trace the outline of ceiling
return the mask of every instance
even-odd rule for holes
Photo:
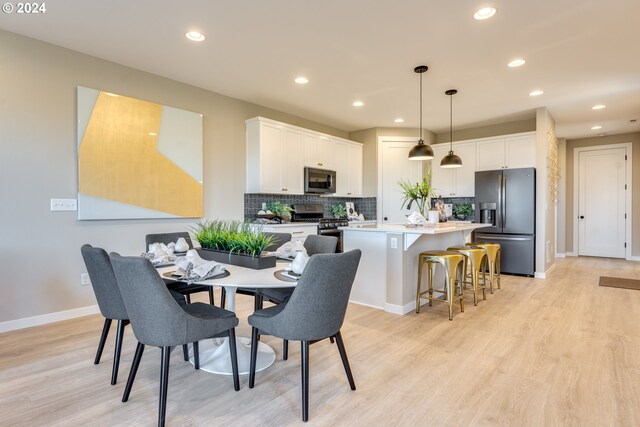
[[[449,100],[444,91],[451,88],[459,89],[453,100],[454,130],[535,117],[535,108],[546,106],[556,121],[558,137],[572,138],[640,131],[640,24],[640,1],[620,0],[538,0],[534,1],[432,0],[325,0],[312,2],[301,0],[203,0],[183,2],[162,0],[58,0],[47,4],[46,13],[37,15],[0,14],[0,28],[220,93],[228,96],[276,109],[347,131],[378,127],[419,127],[419,76],[412,71],[417,64],[430,66],[424,77],[424,127],[437,133],[449,130]],[[473,20],[473,12],[486,4],[497,8],[497,15],[485,21]],[[188,30],[198,30],[207,36],[203,43],[190,42],[183,36]],[[508,68],[506,64],[518,56],[528,61],[520,68]],[[303,86],[293,83],[294,77],[305,75],[310,82]],[[544,94],[535,98],[528,95],[533,89],[542,89]],[[594,104],[606,104],[605,110],[591,110]],[[366,104],[359,108],[351,106],[356,99]],[[400,125],[393,122],[398,116],[406,121]],[[602,125],[602,130],[590,130],[593,125]]]

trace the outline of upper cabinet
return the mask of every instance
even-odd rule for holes
[[[529,134],[501,137],[481,140],[477,142],[477,171],[513,168],[535,167],[536,150],[535,149],[536,137],[534,132]]]
[[[457,142],[453,142],[454,153],[462,158],[462,168],[440,168],[440,161],[448,154],[451,146],[447,143],[432,145],[434,153],[434,158],[431,162],[432,186],[436,194],[443,197],[475,197],[475,172],[480,171],[513,168],[535,167],[535,147],[536,139],[535,132]]]
[[[333,158],[333,140],[326,136],[311,132],[305,132],[303,140],[304,142],[304,166],[332,170],[334,169]]]
[[[434,153],[434,158],[431,162],[432,186],[436,194],[443,197],[474,197],[476,162],[476,142],[453,143],[453,152],[462,159],[462,167],[458,168],[442,168],[440,165],[441,160],[450,152],[450,144],[436,144],[432,146]]]
[[[260,117],[246,120],[247,166],[247,193],[295,194],[304,194],[304,167],[311,167],[336,171],[337,190],[335,196],[353,197],[362,196],[363,157],[361,144]]]
[[[257,192],[279,194],[303,194],[304,190],[303,179],[303,169],[300,165],[303,161],[303,133],[295,129],[291,129],[275,122],[252,119],[246,122],[247,160],[247,192]]]

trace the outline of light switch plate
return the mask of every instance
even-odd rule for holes
[[[80,284],[83,286],[88,285],[91,283],[90,280],[89,275],[86,273],[81,273],[80,278]]]
[[[51,204],[50,211],[77,211],[77,199],[51,199]]]

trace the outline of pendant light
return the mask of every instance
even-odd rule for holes
[[[428,70],[428,68],[425,64],[414,68],[414,72],[421,74],[420,75],[420,137],[417,145],[411,148],[408,156],[410,160],[429,160],[434,158],[434,154],[432,149],[429,145],[425,144],[422,135],[423,131],[422,124],[422,74]]]
[[[452,101],[453,97],[458,91],[454,89],[450,89],[445,92],[446,95],[450,96],[450,150],[448,154],[441,161],[440,167],[445,168],[458,168],[462,166],[462,161],[460,157],[454,154],[452,146],[453,141],[452,132]]]

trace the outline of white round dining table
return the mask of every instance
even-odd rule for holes
[[[237,288],[249,288],[253,289],[266,288],[286,288],[295,287],[296,282],[284,281],[275,277],[274,273],[285,268],[288,263],[279,260],[273,268],[258,270],[233,265],[223,264],[230,275],[226,277],[195,282],[194,284],[219,287],[224,287],[226,291],[226,309],[235,312],[235,297]],[[216,338],[199,341],[199,355],[200,369],[212,373],[226,375],[232,375],[232,370],[228,338]],[[238,368],[239,374],[248,374],[250,366],[250,337],[236,337]],[[275,351],[268,345],[259,340],[256,367],[256,371],[264,370],[273,364],[275,360]],[[163,274],[176,270],[175,265],[157,268],[159,274],[163,277],[171,279]],[[190,362],[194,364],[193,349],[189,354]]]

